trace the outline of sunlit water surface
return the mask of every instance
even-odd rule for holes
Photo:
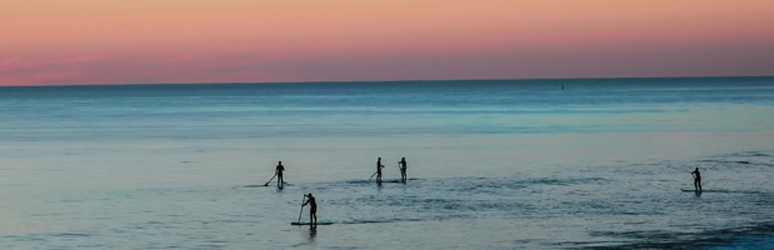
[[[638,79],[267,84],[0,88],[0,249],[572,249],[759,249],[773,246],[774,177],[774,78],[692,78],[684,79]],[[313,228],[290,226],[290,222],[308,219],[308,207],[301,210],[303,194],[312,192],[318,200],[318,220],[334,223]],[[409,182],[376,184],[368,178],[374,173],[376,157],[383,157],[385,181],[398,180],[397,160],[407,157]],[[279,160],[286,166],[286,185],[282,190],[268,183]],[[699,167],[703,174],[704,192],[681,191],[693,189],[690,172]]]

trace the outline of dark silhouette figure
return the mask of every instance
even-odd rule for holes
[[[285,169],[280,160],[278,164],[276,167],[275,173],[277,176],[277,186],[279,187],[283,187],[284,183],[283,173]]]
[[[401,175],[401,180],[404,184],[406,182],[407,178],[406,169],[407,171],[407,163],[405,159],[405,157],[402,157],[401,161],[398,162]]]
[[[381,183],[382,181],[382,171],[381,171],[384,167],[381,163],[381,157],[378,157],[377,164],[376,162],[377,171],[377,175],[376,179],[377,183]]]
[[[317,207],[315,198],[313,197],[311,193],[310,192],[309,194],[304,196],[307,197],[307,200],[302,206],[310,205],[310,225],[316,225],[317,223],[317,218],[316,213]]]
[[[694,185],[696,190],[700,192],[701,192],[702,189],[701,184],[701,175],[699,171],[698,167],[694,170],[696,171],[691,172],[692,175],[694,179]]]
[[[565,88],[563,83],[561,86],[561,90],[564,90]]]

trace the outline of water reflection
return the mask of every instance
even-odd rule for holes
[[[309,234],[309,241],[310,243],[314,243],[315,239],[317,235],[317,225],[310,225]]]

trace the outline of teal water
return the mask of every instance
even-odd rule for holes
[[[772,168],[774,161],[774,77],[694,78],[393,82],[18,87],[0,88],[0,221],[0,246],[5,249],[260,249],[313,248],[392,249],[400,247],[427,249],[464,249],[685,248],[754,249],[771,236]],[[313,229],[288,226],[298,218],[302,194],[310,192],[318,196],[320,220],[336,224]],[[409,183],[377,185],[369,181],[377,157],[384,158],[386,180],[399,178],[396,162],[403,156],[409,161]],[[251,187],[268,181],[278,160],[285,163],[287,187]],[[693,187],[689,172],[701,167],[707,191],[699,195],[679,191]]]

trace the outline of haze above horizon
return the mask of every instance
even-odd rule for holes
[[[400,0],[383,2],[347,0],[315,1],[308,0],[268,1],[143,0],[122,2],[91,0],[56,1],[13,0],[0,3],[0,86],[174,83],[375,81],[493,79],[747,76],[774,76],[774,1],[764,0],[737,1],[591,0],[582,3],[571,1],[514,1],[492,0],[472,1]]]

